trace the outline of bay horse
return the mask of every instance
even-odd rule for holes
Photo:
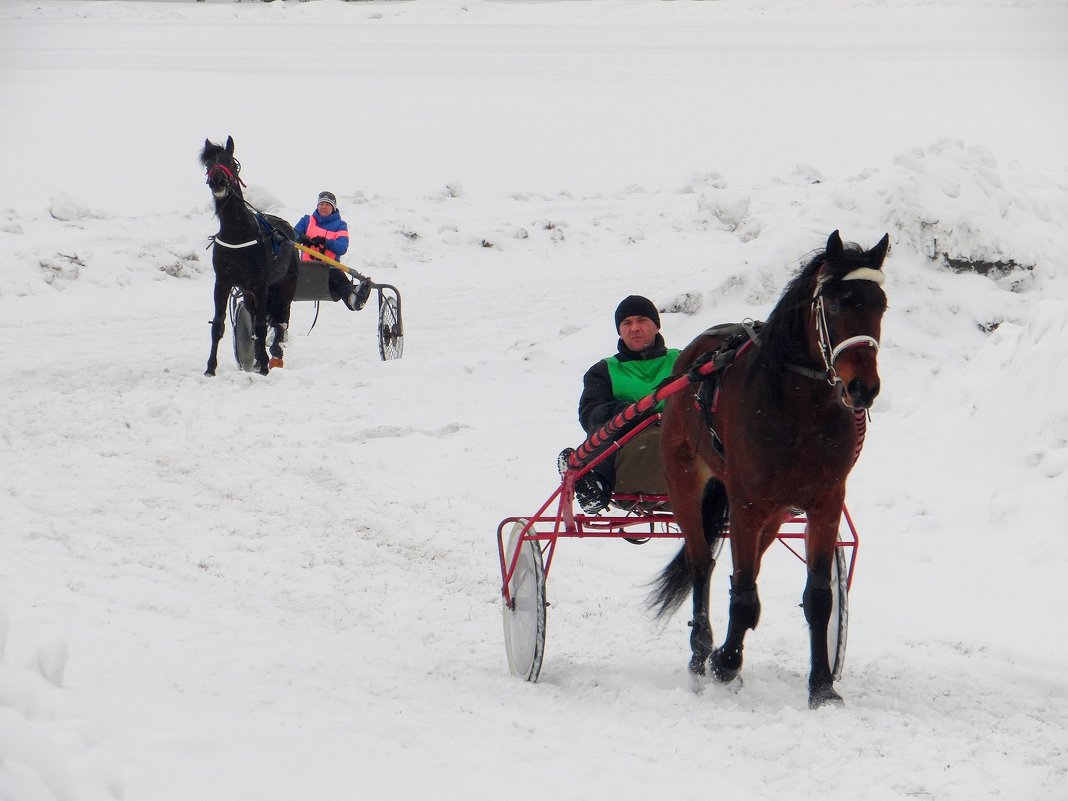
[[[807,580],[801,601],[810,635],[809,707],[844,703],[834,687],[827,647],[827,629],[832,607],[831,572],[847,478],[859,453],[865,416],[880,390],[877,355],[886,299],[882,266],[890,244],[888,234],[871,250],[843,243],[837,230],[785,289],[764,325],[752,325],[726,345],[742,345],[733,353],[723,353],[726,325],[707,330],[681,352],[675,368],[679,376],[701,359],[722,358],[727,366],[712,373],[713,384],[703,393],[679,392],[666,400],[661,437],[666,476],[673,513],[684,537],[683,549],[655,580],[649,603],[661,618],[676,610],[692,590],[691,675],[706,676],[706,665],[717,682],[730,682],[740,673],[745,632],[757,626],[761,608],[756,584],[763,556],[790,510],[803,510],[808,518],[805,533]],[[721,646],[715,647],[708,609],[714,546],[728,528],[733,566],[726,637]]]
[[[233,287],[239,287],[253,321],[255,368],[260,374],[267,375],[271,366],[281,366],[283,359],[282,347],[289,321],[291,304],[296,290],[299,262],[293,243],[296,234],[288,222],[275,216],[254,214],[243,197],[239,163],[234,157],[234,139],[228,136],[225,147],[206,140],[199,158],[207,174],[206,182],[211,190],[220,227],[213,239],[212,263],[215,274],[214,297],[214,316],[211,322],[211,348],[205,375],[215,376],[218,346],[225,331],[225,312]],[[266,345],[268,323],[273,327],[275,336],[269,360]]]

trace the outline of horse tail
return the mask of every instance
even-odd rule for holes
[[[653,588],[647,604],[657,618],[664,618],[675,612],[693,587],[693,576],[686,555],[685,545],[653,582]]]
[[[666,617],[675,612],[694,588],[695,572],[687,557],[687,550],[685,544],[654,581],[648,604],[657,618]],[[706,485],[702,497],[702,519],[705,540],[710,554],[714,551],[716,542],[721,538],[729,520],[729,502],[724,484],[713,477]]]

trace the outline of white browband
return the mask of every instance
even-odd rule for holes
[[[885,276],[881,270],[866,267],[855,269],[838,279],[843,281],[854,280],[867,280],[875,283],[880,286],[884,284]]]

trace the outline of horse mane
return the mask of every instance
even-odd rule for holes
[[[206,140],[204,146],[200,154],[199,159],[202,166],[206,168],[217,162],[217,157],[225,151],[225,147]]]
[[[842,252],[831,262],[826,259],[826,250],[820,250],[814,253],[799,273],[785,288],[778,302],[769,315],[759,336],[761,346],[757,348],[752,368],[775,366],[780,367],[788,363],[804,363],[807,359],[805,330],[806,318],[810,311],[813,294],[813,281],[817,272],[826,265],[829,279],[838,278],[859,267],[865,266],[865,252],[859,244],[850,242],[844,244]]]

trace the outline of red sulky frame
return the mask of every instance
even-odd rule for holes
[[[595,515],[575,514],[573,508],[575,482],[603,460],[611,456],[639,433],[659,420],[659,415],[651,415],[610,445],[600,454],[582,467],[571,467],[565,472],[561,484],[531,517],[508,517],[501,521],[496,531],[504,602],[510,608],[514,608],[514,599],[510,597],[509,588],[522,547],[528,542],[537,542],[542,554],[546,579],[550,570],[558,541],[563,538],[677,539],[683,537],[668,506],[669,497],[662,495],[613,495],[611,505],[616,510]],[[804,562],[803,545],[807,520],[803,513],[788,515],[782,522],[777,538],[795,557]],[[858,532],[847,508],[843,506],[838,548],[849,549],[847,587],[851,588],[859,540]],[[505,553],[504,532],[520,521],[525,521],[512,553]],[[555,514],[546,513],[555,503]],[[727,529],[723,539],[729,539],[730,533]]]

